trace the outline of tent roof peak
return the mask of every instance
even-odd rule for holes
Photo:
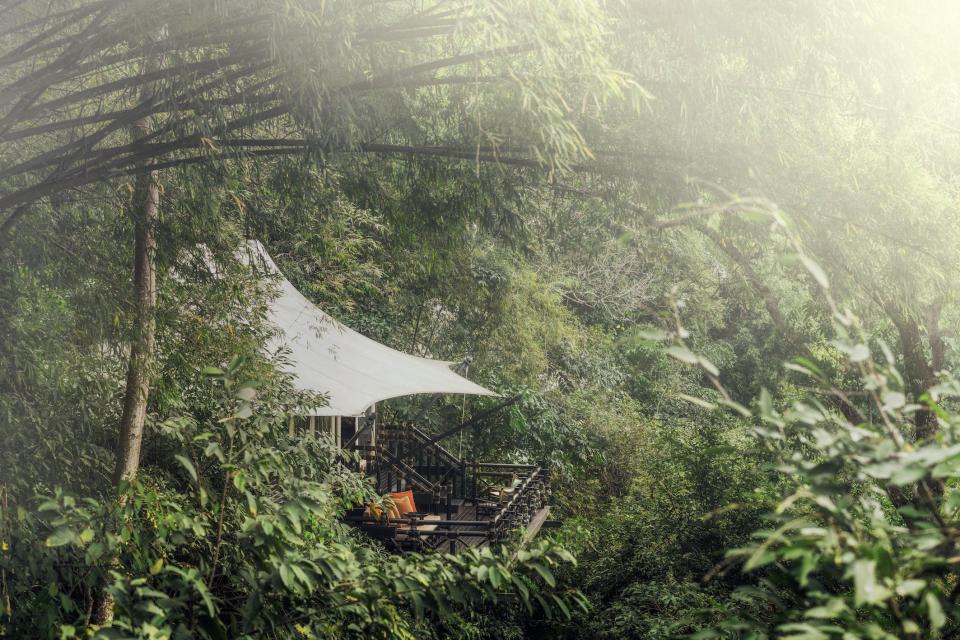
[[[366,409],[376,402],[396,397],[418,394],[447,394],[498,395],[452,371],[452,362],[434,360],[405,353],[379,343],[351,329],[327,314],[308,300],[285,278],[261,243],[256,240],[248,240],[246,253],[242,258],[250,265],[278,279],[278,293],[269,304],[268,318],[277,330],[269,345],[272,350],[286,349],[290,352],[283,370],[291,374],[298,389],[328,395],[328,406],[307,410],[306,414],[322,416],[349,416],[362,415]]]

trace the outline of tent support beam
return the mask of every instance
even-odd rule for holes
[[[514,404],[520,400],[522,396],[518,394],[501,403],[474,416],[469,420],[436,436],[431,439],[431,443],[436,443],[448,437],[475,425],[484,419]]]
[[[372,422],[365,421],[365,423],[360,429],[356,430],[354,434],[347,442],[343,444],[341,448],[348,449],[353,446],[360,436],[364,434],[368,429]]]
[[[367,413],[363,417],[363,426],[358,429],[356,429],[354,434],[346,443],[342,445],[342,448],[348,449],[356,443],[360,437],[362,435],[375,426],[376,422],[375,416],[375,412],[368,409]],[[376,407],[375,403],[372,407]]]
[[[431,397],[411,421],[415,424],[418,424],[425,416],[432,407],[438,402],[440,398],[447,394],[439,393],[437,394],[433,394]],[[452,370],[456,373],[463,376],[466,376],[473,358],[468,356]]]

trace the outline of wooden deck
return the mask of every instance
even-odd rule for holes
[[[483,462],[461,460],[438,444],[436,438],[410,424],[384,426],[377,444],[351,445],[367,463],[365,469],[374,481],[377,491],[384,494],[412,490],[418,510],[412,517],[376,518],[358,508],[355,513],[348,514],[347,520],[393,551],[413,551],[432,550],[450,552],[480,547],[511,537],[517,532],[528,540],[536,536],[549,516],[549,473],[545,468],[532,464]]]
[[[445,553],[454,553],[465,548],[476,548],[488,545],[494,537],[490,528],[492,520],[489,514],[490,507],[479,510],[469,501],[463,502],[449,520],[442,514],[431,516],[429,520],[385,520],[373,521],[358,514],[347,518],[370,535],[386,543],[395,550],[433,550]],[[522,538],[526,543],[535,538],[548,520],[551,510],[549,506],[542,506],[522,529]],[[449,522],[464,523],[459,526],[443,525]]]
[[[429,547],[441,552],[455,552],[466,547],[480,547],[486,545],[489,541],[487,535],[461,535],[460,532],[479,532],[485,528],[478,525],[465,525],[461,527],[444,527],[443,523],[448,521],[443,513],[443,519],[436,521],[438,531],[433,535],[424,533],[422,537]],[[458,511],[448,520],[454,522],[474,523],[486,520],[483,516],[478,516],[478,512],[474,504],[460,504]]]
[[[545,506],[537,512],[523,532],[522,538],[524,542],[532,541],[539,533],[550,514],[551,506]],[[437,550],[454,552],[463,545],[470,547],[482,547],[489,543],[488,537],[480,536],[458,536],[455,541],[456,545],[452,545],[448,542],[442,542],[437,546]],[[471,504],[464,504],[451,519],[455,521],[476,521],[483,518],[478,516],[476,508]]]
[[[471,504],[467,503],[460,506],[458,513],[454,515],[453,520],[458,521],[474,521],[479,520],[476,508]],[[478,547],[486,545],[488,541],[486,537],[474,536],[465,536],[458,539],[458,543],[463,543],[470,547]]]

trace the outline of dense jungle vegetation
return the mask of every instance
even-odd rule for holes
[[[960,7],[947,0],[820,0],[7,0],[0,3],[0,638],[789,638],[797,640],[960,637],[960,431],[957,335],[960,251]],[[456,444],[461,451],[507,462],[546,462],[552,471],[554,516],[563,523],[534,540],[455,554],[389,554],[340,520],[347,508],[381,499],[329,438],[288,434],[287,416],[314,399],[296,391],[268,343],[268,295],[236,255],[246,239],[260,239],[303,294],[354,329],[405,352],[448,360],[471,357],[470,378],[519,401]],[[423,418],[433,431],[494,405],[492,399],[448,397]],[[397,415],[414,415],[424,400],[406,397],[387,404]],[[203,247],[223,269],[211,274]]]

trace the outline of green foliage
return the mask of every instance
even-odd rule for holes
[[[467,551],[453,556],[387,556],[367,544],[338,519],[347,508],[376,499],[365,479],[345,466],[349,456],[326,438],[285,437],[286,407],[273,390],[238,381],[245,364],[238,358],[227,369],[205,368],[216,411],[205,421],[188,415],[168,419],[156,427],[170,462],[152,461],[164,472],[144,475],[123,488],[119,496],[102,499],[79,498],[59,490],[5,511],[0,525],[7,551],[2,558],[14,607],[3,629],[12,636],[43,631],[50,637],[81,637],[87,633],[90,607],[105,576],[115,603],[114,624],[94,632],[95,637],[260,637],[267,632],[277,637],[413,637],[419,623],[448,620],[491,604],[511,592],[528,612],[564,616],[584,604],[576,593],[554,593],[556,567],[573,561],[571,554],[549,543]]]
[[[956,99],[958,10],[950,3],[762,3],[731,0],[440,2],[31,2],[2,7],[1,99],[0,208],[40,185],[42,198],[27,210],[0,209],[0,513],[2,636],[204,637],[703,638],[949,637],[957,634],[957,380],[937,372],[956,368]],[[554,480],[552,506],[563,527],[552,535],[580,559],[548,543],[440,556],[388,556],[338,521],[346,508],[376,499],[350,459],[325,439],[288,438],[285,419],[306,402],[276,370],[284,354],[266,354],[265,293],[233,256],[250,237],[264,241],[286,275],[308,296],[356,329],[409,353],[457,361],[471,355],[470,377],[519,401],[450,444],[467,457],[548,464]],[[129,290],[132,183],[126,171],[159,147],[128,146],[130,110],[144,104],[164,152],[158,239],[157,353],[140,475],[117,494],[110,481],[127,354],[136,315]],[[421,425],[439,432],[496,402],[455,397],[430,408]],[[105,584],[116,603],[113,627],[89,630],[90,610]],[[378,408],[405,418],[421,413],[420,399],[398,399]],[[161,62],[139,48],[159,35],[174,44]],[[211,64],[142,84],[144,70]],[[88,37],[83,53],[64,57],[64,49]],[[211,275],[201,243],[223,270]]]
[[[559,538],[575,552],[580,560],[578,568],[564,573],[567,580],[579,586],[594,604],[594,610],[570,626],[560,626],[554,633],[571,638],[670,638],[688,634],[716,622],[740,615],[740,605],[728,595],[739,586],[752,583],[751,578],[732,575],[705,580],[723,560],[725,549],[746,544],[760,514],[771,502],[775,494],[763,468],[763,458],[750,448],[739,422],[703,414],[687,423],[673,418],[667,425],[646,419],[643,431],[636,428],[603,448],[608,456],[629,447],[609,464],[631,480],[621,495],[612,495],[599,512],[588,510],[565,524]],[[608,491],[618,485],[610,477],[602,487]]]
[[[756,532],[757,543],[730,553],[748,572],[764,567],[778,578],[777,584],[798,594],[779,613],[783,637],[839,637],[846,633],[866,638],[950,636],[949,620],[955,619],[955,533],[958,513],[955,480],[960,446],[956,445],[956,417],[936,404],[952,405],[960,386],[950,377],[931,390],[926,402],[936,409],[942,429],[934,442],[907,443],[901,434],[910,432],[910,423],[923,406],[906,404],[902,377],[885,346],[886,357],[875,362],[855,332],[837,346],[849,354],[851,366],[859,371],[876,420],[853,422],[834,409],[809,397],[778,411],[767,393],[761,398],[758,437],[777,457],[779,470],[793,485],[767,519],[767,527]],[[799,365],[797,371],[817,376],[808,366]]]

